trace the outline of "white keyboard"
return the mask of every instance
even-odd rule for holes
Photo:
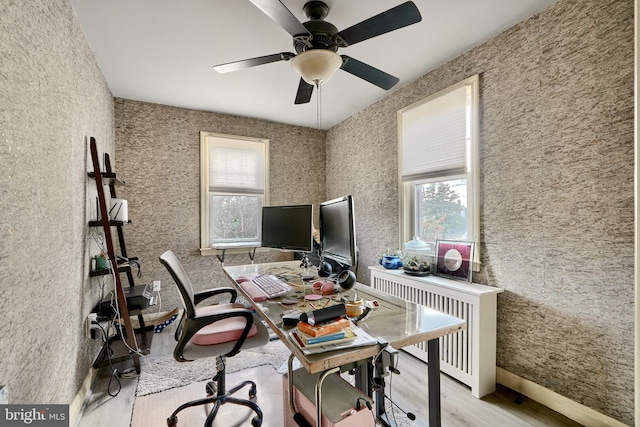
[[[251,281],[242,282],[240,285],[249,295],[254,301],[258,302],[277,297],[285,294],[292,290],[291,287],[280,279],[273,275],[263,275],[254,277]]]

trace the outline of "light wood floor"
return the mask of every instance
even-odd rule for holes
[[[468,387],[443,374],[441,382],[442,427],[549,426],[579,426],[581,425],[527,398],[499,385],[496,392],[479,400],[472,396]],[[137,378],[121,378],[121,387],[117,396],[111,397],[107,390],[114,394],[119,388],[115,379],[110,382],[110,369],[102,368],[94,384],[91,396],[76,427],[130,427],[132,418]],[[415,413],[416,419],[412,425],[423,427],[428,425],[425,364],[406,353],[400,352],[398,368],[401,374],[386,378],[387,386],[386,392],[404,411]],[[281,375],[271,369],[250,370],[258,386],[258,402],[264,413],[263,427],[279,427],[282,419],[282,402],[281,389],[273,384],[281,384]],[[154,335],[151,348],[151,356],[171,354],[174,345],[172,328],[167,328],[162,333]],[[157,401],[157,405],[147,405],[161,412],[149,416],[149,426],[166,425],[165,420],[174,409],[173,403]],[[239,415],[231,409],[226,416],[221,409],[219,421],[214,426],[227,427],[234,425],[250,426],[250,417],[246,417],[243,424],[232,424],[229,417]],[[124,362],[114,367],[122,371],[131,366],[132,362]],[[396,419],[407,417],[397,408],[394,412]],[[229,374],[229,384],[235,384],[237,374]],[[185,394],[184,402],[194,398]],[[178,424],[182,427],[193,427],[188,424]]]

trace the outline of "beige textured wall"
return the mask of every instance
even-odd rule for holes
[[[10,403],[71,403],[97,352],[96,344],[83,337],[82,321],[98,299],[98,288],[88,277],[89,255],[93,251],[87,232],[87,205],[95,190],[87,176],[88,136],[95,136],[100,144],[100,151],[114,151],[113,99],[69,3],[58,0],[43,0],[37,2],[3,1],[0,7],[0,203],[0,318],[0,383],[8,383]]]
[[[361,262],[358,280],[369,282],[366,266],[375,262],[375,252],[398,243],[397,152],[396,111],[474,74],[480,74],[481,122],[481,237],[483,269],[474,281],[504,288],[506,292],[499,297],[497,364],[501,367],[629,425],[633,425],[634,390],[633,377],[634,332],[633,231],[634,200],[633,179],[633,0],[561,0],[556,6],[512,28],[433,71],[330,130],[327,137],[327,197],[351,192],[355,198]]]
[[[142,257],[144,282],[158,278],[164,281],[165,308],[175,304],[169,278],[156,259],[167,247],[176,250],[200,288],[225,283],[217,259],[199,256],[198,130],[271,138],[272,144],[272,203],[316,202],[349,193],[355,196],[361,257],[358,279],[368,282],[367,265],[375,262],[375,252],[398,241],[396,110],[478,72],[481,77],[482,123],[482,232],[483,268],[478,281],[507,289],[499,299],[498,365],[628,424],[633,424],[633,45],[632,0],[561,0],[558,5],[442,66],[327,132],[325,190],[324,133],[311,129],[117,99],[115,168],[129,184],[120,194],[130,200],[131,227],[125,230],[130,254]],[[0,381],[9,383],[11,403],[70,403],[97,350],[82,337],[82,321],[97,299],[97,285],[87,278],[88,259],[94,249],[87,234],[86,219],[91,216],[92,182],[86,178],[87,136],[97,136],[101,151],[113,152],[114,109],[110,93],[69,5],[65,1],[45,0],[38,2],[4,2],[0,11],[0,179],[0,199],[5,213],[0,218],[0,309],[4,326],[0,335]],[[227,264],[248,263],[248,256],[229,256]],[[256,262],[272,259],[273,254],[258,254]]]
[[[325,133],[319,130],[233,116],[120,99],[116,99],[116,171],[128,184],[117,194],[128,200],[131,224],[124,229],[128,255],[141,258],[143,278],[135,283],[147,283],[153,280],[162,280],[164,284],[162,293],[163,309],[169,310],[179,305],[179,297],[170,276],[157,258],[167,249],[173,250],[186,268],[195,287],[201,289],[230,284],[216,256],[200,256],[200,214],[199,131],[203,131],[270,139],[270,202],[275,205],[318,203],[324,200],[325,188]],[[290,259],[290,254],[273,251],[256,254],[255,262]],[[225,256],[225,265],[249,264],[251,260],[247,254]]]

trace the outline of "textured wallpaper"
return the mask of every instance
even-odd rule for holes
[[[157,259],[167,249],[173,250],[185,267],[196,289],[205,289],[216,286],[229,286],[229,280],[222,271],[222,265],[216,256],[200,256],[200,212],[199,131],[208,131],[217,133],[270,139],[270,200],[272,205],[285,205],[314,203],[317,221],[317,206],[325,197],[325,133],[318,130],[253,119],[120,99],[115,100],[116,125],[116,171],[128,184],[119,191],[118,196],[128,200],[130,224],[124,229],[128,255],[140,257],[144,277],[136,282],[144,284],[154,280],[163,280],[162,309],[170,310],[179,305],[179,296],[168,273]],[[262,262],[291,259],[291,255],[276,251],[256,252],[255,262]],[[225,265],[249,264],[251,260],[247,253],[233,255],[225,254]]]
[[[87,219],[90,202],[95,194],[95,185],[87,178],[88,136],[97,137],[101,152],[114,150],[114,130],[113,99],[68,1],[44,0],[39,2],[5,1],[0,8],[0,170],[0,201],[3,213],[0,217],[0,314],[2,321],[0,336],[0,383],[8,384],[10,403],[25,404],[71,403],[88,372],[98,350],[97,343],[86,339],[83,334],[83,321],[99,298],[99,285],[88,277],[89,257],[96,250],[88,234]]]
[[[633,422],[634,287],[633,280],[633,0],[565,0],[443,65],[326,132],[264,121],[119,99],[113,100],[68,2],[48,0],[37,2],[4,2],[0,16],[0,164],[0,199],[5,213],[0,218],[0,308],[5,326],[0,334],[0,383],[8,383],[11,403],[69,403],[86,375],[97,348],[82,336],[82,321],[99,297],[99,283],[87,277],[88,260],[96,249],[86,230],[96,192],[87,176],[87,136],[97,137],[100,151],[114,153],[115,169],[128,183],[118,194],[129,200],[130,227],[125,228],[128,252],[142,260],[143,284],[159,278],[163,281],[163,309],[173,308],[178,302],[171,280],[157,260],[163,250],[174,249],[199,289],[228,283],[216,258],[199,255],[199,130],[271,139],[271,200],[273,204],[316,203],[349,193],[355,196],[360,263],[357,279],[369,283],[367,267],[382,247],[395,246],[399,240],[396,111],[473,74],[480,74],[481,118],[481,232],[482,270],[474,280],[506,289],[499,297],[497,362],[500,367],[632,426]],[[226,256],[227,265],[249,263],[248,254]],[[286,258],[277,252],[257,253],[256,262]]]
[[[556,7],[546,10],[442,66],[330,130],[327,137],[327,195],[354,194],[357,210],[357,230],[361,256],[358,279],[368,282],[366,266],[375,262],[376,251],[397,245],[399,229],[397,185],[397,146],[396,111],[474,74],[480,75],[481,129],[481,230],[482,270],[473,281],[506,289],[498,300],[497,362],[498,366],[632,426],[633,422],[634,288],[634,222],[633,0],[561,0]]]

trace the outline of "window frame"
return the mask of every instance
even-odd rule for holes
[[[231,242],[222,244],[212,245],[209,240],[210,232],[210,203],[209,199],[211,195],[244,195],[239,191],[210,191],[209,172],[209,149],[212,142],[211,138],[218,138],[228,140],[237,140],[241,145],[242,142],[259,143],[264,144],[264,186],[262,194],[262,206],[268,205],[269,201],[269,139],[223,134],[212,132],[200,131],[200,196],[201,201],[200,248],[201,255],[218,255],[220,250],[224,250],[226,254],[242,253],[246,253],[247,248],[260,248],[260,241],[242,242]],[[260,230],[258,230],[258,237],[260,237]]]
[[[467,182],[468,241],[474,241],[473,269],[478,272],[480,265],[480,178],[479,169],[480,165],[479,154],[480,147],[479,132],[479,75],[474,75],[410,105],[398,111],[398,174],[400,237],[399,248],[406,242],[412,240],[415,235],[417,226],[415,193],[417,185],[427,183],[440,182],[464,178]],[[403,129],[402,122],[404,113],[460,88],[464,86],[470,88],[470,106],[468,139],[465,166],[464,170],[444,170],[433,172],[417,177],[410,177],[404,180],[402,175],[403,165]],[[435,244],[431,249],[435,252]]]

